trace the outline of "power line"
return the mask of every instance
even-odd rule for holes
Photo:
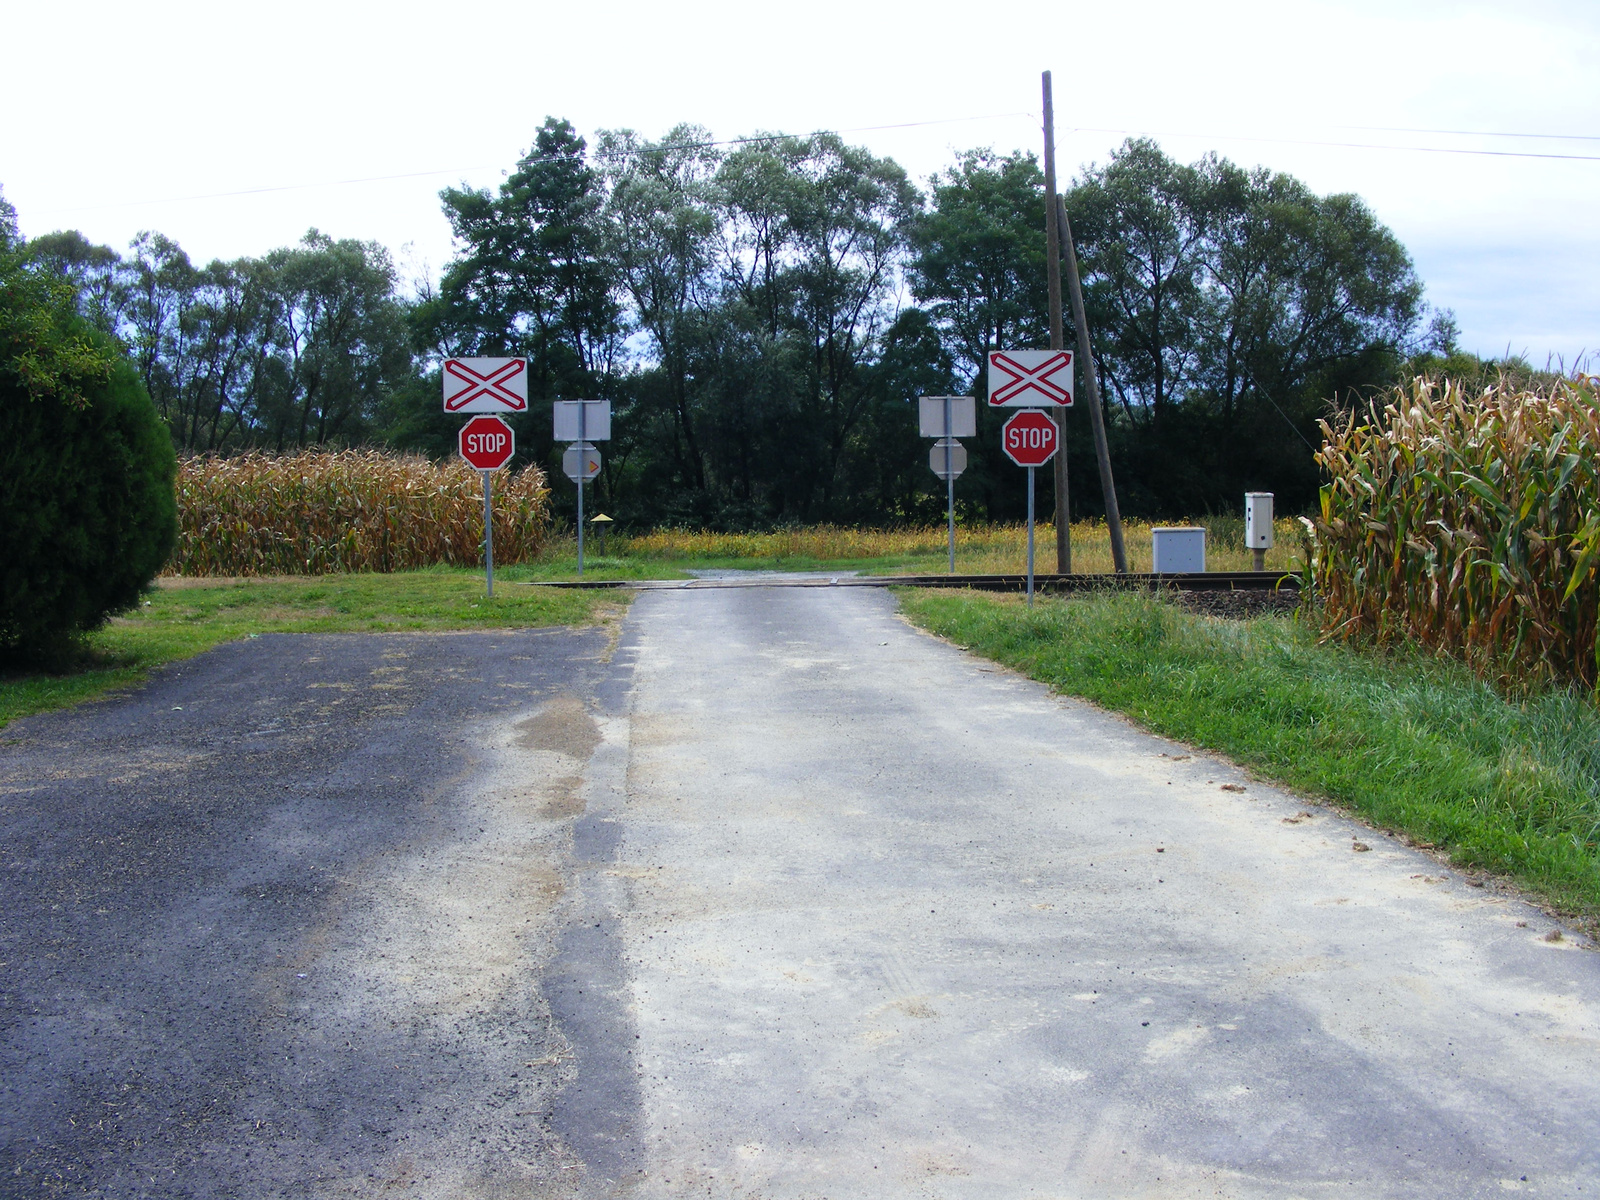
[[[1328,142],[1305,138],[1260,138],[1243,133],[1181,133],[1171,130],[1107,130],[1086,125],[1074,125],[1071,133],[1117,133],[1144,138],[1196,138],[1205,141],[1234,142],[1266,142],[1275,146],[1325,146],[1349,150],[1404,150],[1418,154],[1460,154],[1487,155],[1492,158],[1561,158],[1567,162],[1600,163],[1600,154],[1539,154],[1533,150],[1469,150],[1451,146],[1394,146],[1380,142]]]
[[[309,183],[263,186],[232,191],[163,198],[114,202],[96,205],[78,206],[59,210],[65,212],[80,212],[171,203],[180,203],[330,187],[458,174],[469,171],[495,169],[488,165],[365,177]]]
[[[473,166],[354,178],[310,183],[271,185],[221,192],[70,207],[58,211],[69,213],[174,203],[181,203],[380,182],[464,174],[473,171],[494,170],[494,165]],[[810,136],[893,130],[1007,118],[1035,116],[1025,112],[1005,113],[816,131]],[[680,144],[650,146],[650,150],[671,150],[746,144],[757,144],[783,140],[798,135],[772,134]]]
[[[1576,141],[1600,141],[1600,135],[1560,134],[1415,128],[1405,127],[1347,126],[1335,127],[1377,132],[1393,132],[1459,136]]]
[[[1376,143],[1339,142],[1307,139],[1277,138],[1247,135],[1118,129],[1113,128],[1073,127],[1072,132],[1098,133],[1224,141],[1238,141],[1285,145],[1297,145],[1459,155],[1582,161],[1600,161],[1600,155],[1584,155],[1545,153],[1529,151],[1507,151],[1445,147],[1411,146]]]
[[[1422,153],[1574,161],[1600,161],[1600,156],[1519,151],[1332,141],[1248,135],[1075,126],[1072,132],[1164,137]],[[493,165],[477,165],[306,183],[269,185],[220,192],[66,207],[58,211],[70,213],[231,198],[412,179],[448,176],[495,169]],[[651,146],[654,151],[760,144],[822,134],[852,134],[1036,116],[1033,112],[1011,112],[814,131],[811,135],[771,134]],[[1584,141],[1600,141],[1600,135],[1573,135],[1384,127],[1345,126],[1349,128],[1442,135]]]

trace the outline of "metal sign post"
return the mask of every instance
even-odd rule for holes
[[[1056,454],[1060,445],[1059,425],[1048,414],[1035,409],[1024,409],[1010,418],[1002,428],[1002,449],[1014,463],[1027,469],[1027,603],[1032,607],[1034,592],[1035,544],[1035,468],[1049,462]]]
[[[447,358],[442,365],[443,409],[445,413],[484,414],[525,411],[528,407],[526,358],[518,357]],[[478,416],[468,421],[458,434],[458,451],[482,475],[484,494],[484,550],[487,598],[493,598],[492,522],[492,471],[508,464],[514,452],[514,431],[497,416]]]
[[[484,502],[484,542],[487,598],[492,599],[493,593],[492,513],[491,484],[492,472],[484,469],[480,474],[482,478]]]
[[[584,578],[584,475],[578,471],[578,579]],[[586,428],[589,405],[578,405],[578,446],[585,445],[590,440],[583,435],[590,431]]]
[[[1035,486],[1036,468],[1029,466],[1027,472],[1027,604],[1031,608],[1033,604],[1034,594],[1035,552]]]
[[[1059,297],[1052,292],[1051,311],[1051,351],[999,350],[988,353],[988,403],[991,408],[1013,407],[1028,411],[1047,409],[1054,413],[1049,453],[1031,463],[1011,453],[1010,434],[1014,422],[1007,421],[1007,452],[1019,465],[1031,467],[1045,464],[1054,455],[1063,435],[1062,413],[1074,403],[1074,365],[1072,352],[1061,349]],[[1058,461],[1056,498],[1057,572],[1070,573],[1070,514],[1066,507],[1065,458]],[[1040,430],[1029,425],[1030,452],[1039,448]],[[1049,228],[1053,263],[1054,221]],[[1053,286],[1057,276],[1050,274]],[[1030,479],[1030,504],[1033,484]]]
[[[589,439],[608,440],[611,435],[611,413],[609,401],[556,401],[553,405],[553,427],[555,440],[572,442],[563,457],[564,472],[577,484],[577,574],[582,577],[584,569],[584,483],[598,474],[600,469],[600,455]]]
[[[975,436],[975,399],[969,396],[924,396],[919,398],[919,423],[921,436],[939,438],[930,454],[929,465],[935,474],[946,481],[949,572],[955,574],[954,480],[964,472],[967,464],[967,452],[957,438]]]
[[[479,415],[469,420],[458,433],[458,449],[461,456],[482,475],[484,499],[484,550],[487,597],[493,597],[492,519],[492,472],[506,465],[514,455],[514,432],[500,417]]]
[[[955,475],[952,469],[952,452],[954,439],[949,432],[952,426],[952,398],[947,396],[944,400],[944,463],[947,491],[948,555],[948,573],[955,574],[955,533],[953,503],[953,496]]]

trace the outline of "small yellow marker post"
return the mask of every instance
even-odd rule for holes
[[[594,527],[599,540],[599,549],[601,554],[605,554],[606,532],[610,524],[614,523],[613,518],[601,512],[592,518],[590,523]]]

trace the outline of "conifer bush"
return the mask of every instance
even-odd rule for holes
[[[168,557],[176,534],[173,486],[177,461],[167,432],[137,376],[116,345],[76,316],[72,288],[27,270],[7,230],[0,228],[0,656],[26,658],[50,654],[66,637],[98,627],[113,613],[132,607]]]

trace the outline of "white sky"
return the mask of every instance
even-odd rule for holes
[[[1562,0],[1479,3],[1377,0],[1078,3],[1005,0],[969,5],[827,0],[771,5],[727,2],[558,4],[463,0],[453,5],[290,0],[264,5],[124,1],[13,6],[4,22],[10,49],[0,87],[0,181],[28,236],[68,227],[120,248],[141,228],[172,235],[197,261],[259,253],[298,239],[308,227],[389,244],[405,268],[437,273],[452,251],[435,193],[446,184],[493,185],[526,147],[546,114],[568,117],[583,134],[624,125],[654,137],[682,120],[704,124],[718,136],[837,128],[923,178],[966,146],[1039,149],[1039,71],[1054,71],[1062,175],[1104,157],[1129,132],[1148,132],[1185,162],[1212,148],[1239,163],[1290,171],[1318,190],[1360,193],[1412,251],[1432,304],[1455,309],[1469,350],[1566,359],[1600,348],[1600,3]],[[1448,154],[1293,143],[1337,142],[1587,156],[1589,161]],[[1560,140],[1383,131],[1373,128],[1562,135]]]

